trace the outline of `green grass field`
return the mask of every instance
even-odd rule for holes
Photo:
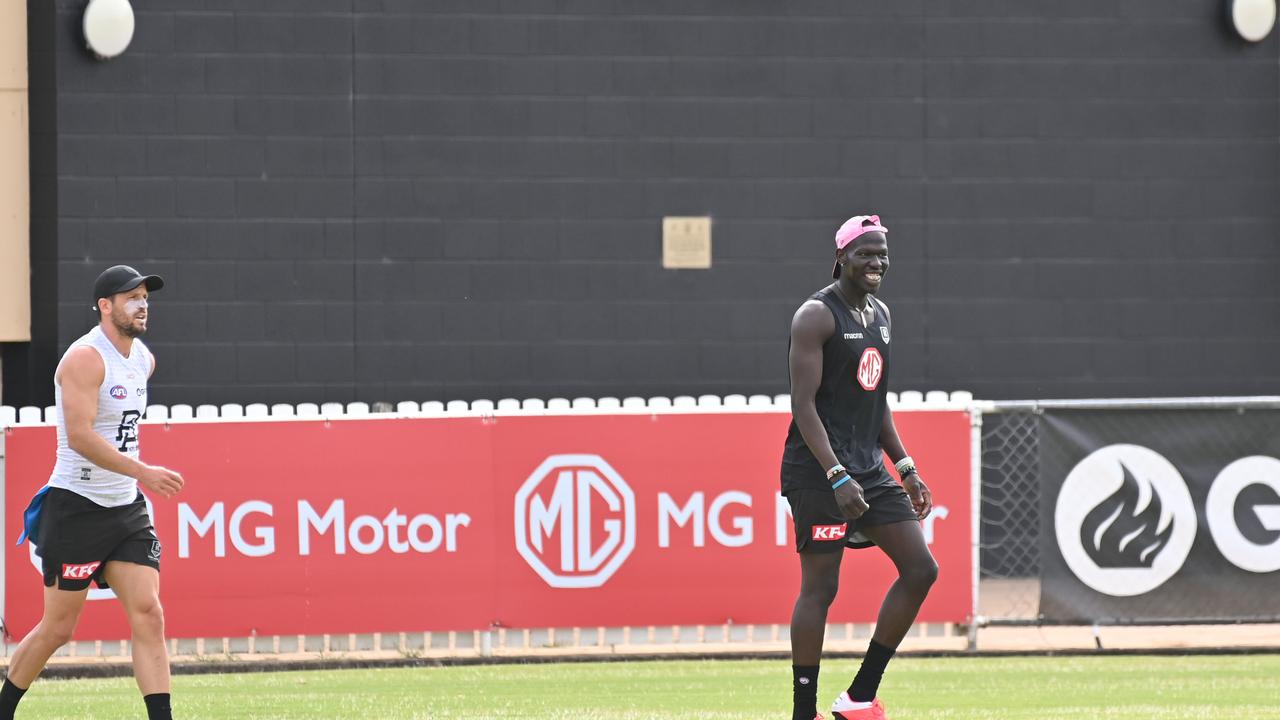
[[[789,720],[790,670],[786,661],[689,661],[526,665],[183,676],[175,678],[175,716],[181,719],[253,718],[328,719],[396,718],[520,718],[527,720],[606,718],[677,720]],[[1027,720],[1121,718],[1140,720],[1280,720],[1280,656],[1247,656],[898,659],[892,664],[881,693],[893,720]],[[31,689],[20,708],[18,718],[142,718],[142,705],[131,678],[103,680],[40,681]],[[820,689],[820,708],[842,689],[856,668],[853,660],[834,660],[825,664]]]

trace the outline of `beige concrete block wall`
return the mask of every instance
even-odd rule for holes
[[[0,0],[0,341],[30,341],[29,204],[29,132],[26,3],[22,0]]]

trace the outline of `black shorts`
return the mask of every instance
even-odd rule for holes
[[[908,495],[898,482],[888,481],[863,490],[869,509],[857,520],[848,520],[839,508],[833,491],[813,489],[791,490],[785,494],[791,506],[795,527],[797,552],[835,552],[847,548],[865,548],[875,545],[858,529],[908,521],[917,521],[918,517]]]
[[[52,586],[56,583],[60,590],[78,591],[88,588],[91,581],[104,588],[108,586],[102,574],[107,561],[121,561],[148,566],[158,570],[161,548],[142,494],[138,494],[134,502],[118,507],[104,507],[76,493],[60,488],[49,488],[40,512],[37,536],[34,540],[37,553],[41,558],[45,586]]]

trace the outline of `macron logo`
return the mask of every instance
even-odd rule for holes
[[[77,565],[63,564],[61,578],[72,580],[82,580],[91,578],[100,565],[101,561]]]
[[[836,525],[812,526],[812,539],[816,541],[830,541],[841,540],[845,538],[847,524]]]

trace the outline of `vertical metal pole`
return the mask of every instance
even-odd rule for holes
[[[973,652],[977,650],[978,642],[978,630],[981,620],[979,615],[980,553],[980,521],[981,499],[982,457],[982,433],[983,421],[981,408],[976,404],[972,404],[969,409],[971,424],[970,450],[971,456],[970,470],[971,482],[971,611],[968,629],[967,651]]]
[[[6,441],[9,428],[0,425],[0,533],[8,529],[4,521],[7,516],[5,512],[5,495],[7,491],[6,456]],[[0,622],[7,617],[5,604],[6,582],[6,553],[0,551]],[[8,655],[7,633],[0,631],[0,640],[3,644],[4,655]]]

